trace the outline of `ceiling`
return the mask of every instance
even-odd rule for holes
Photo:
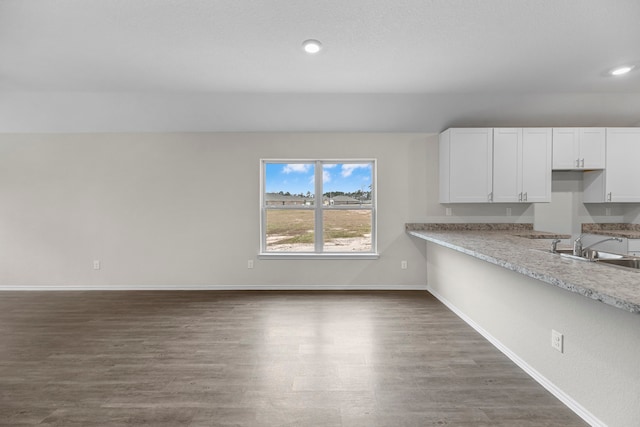
[[[448,126],[640,125],[640,2],[636,0],[295,0],[0,0],[0,131],[152,131],[261,130],[438,131]],[[314,57],[303,53],[301,43],[310,37],[320,40],[325,48]],[[623,64],[637,65],[629,75],[615,78],[606,74],[612,67]]]

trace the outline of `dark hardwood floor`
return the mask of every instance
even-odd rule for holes
[[[426,292],[91,292],[0,292],[0,426],[46,425],[51,426],[367,426],[582,426],[587,425],[480,336]]]

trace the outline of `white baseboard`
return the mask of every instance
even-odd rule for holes
[[[586,422],[593,427],[608,427],[605,423],[600,420],[553,383],[498,340],[449,301],[428,286],[427,290],[435,297],[465,322],[480,334],[530,376]]]
[[[179,285],[175,284],[161,285],[153,284],[151,285],[23,285],[0,285],[0,291],[137,291],[141,290],[152,291],[156,290],[161,291],[208,290],[216,291],[244,291],[251,290],[274,291],[286,290],[299,291],[316,290],[320,291],[339,290],[379,291],[386,290],[414,290],[427,291],[426,285],[271,285]]]

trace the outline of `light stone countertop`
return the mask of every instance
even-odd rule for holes
[[[572,259],[551,253],[551,232],[548,238],[528,238],[517,236],[520,230],[485,231],[481,230],[420,230],[418,224],[406,224],[407,234],[469,255],[538,280],[633,313],[640,314],[640,271],[630,270],[591,262]]]

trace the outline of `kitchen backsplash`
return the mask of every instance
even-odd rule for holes
[[[636,231],[640,232],[640,224],[616,223],[582,223],[582,232],[587,233],[593,231]]]
[[[533,224],[529,223],[410,223],[405,225],[406,231],[472,231],[526,231],[533,230]]]

